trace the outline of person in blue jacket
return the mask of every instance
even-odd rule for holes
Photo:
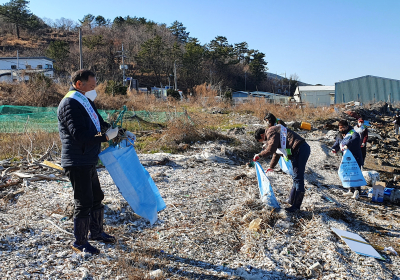
[[[101,203],[104,197],[97,174],[96,166],[98,162],[98,155],[101,150],[101,143],[115,138],[118,134],[118,127],[112,128],[106,123],[98,112],[93,101],[97,95],[95,90],[96,84],[95,74],[88,70],[79,70],[73,74],[71,80],[72,86],[60,103],[57,111],[59,132],[62,145],[61,160],[61,164],[71,182],[74,193],[74,231],[75,241],[72,246],[75,251],[80,252],[84,251],[93,254],[99,254],[100,251],[89,243],[88,239],[100,241],[106,243],[113,243],[117,240],[103,231],[104,206]]]
[[[359,134],[355,130],[351,128],[346,120],[340,120],[338,125],[339,129],[339,132],[336,138],[336,143],[331,147],[332,152],[336,154],[337,152],[342,151],[342,152],[347,149],[352,153],[360,168],[364,165],[364,160],[362,155],[361,146],[361,139]],[[351,196],[357,200],[361,191],[361,187],[351,187],[348,192],[347,192],[342,195],[347,196]]]

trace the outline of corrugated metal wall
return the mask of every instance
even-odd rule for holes
[[[332,92],[333,94],[333,91],[302,91],[301,94],[301,101],[305,103],[309,103],[310,105],[317,106],[329,106],[330,104],[330,94],[328,93]]]
[[[363,103],[368,103],[373,102],[384,101],[389,102],[400,101],[400,80],[389,79],[385,78],[377,77],[368,75],[362,77],[335,83],[335,103],[344,103],[352,101],[359,101]]]

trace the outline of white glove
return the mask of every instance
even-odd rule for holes
[[[259,154],[257,154],[253,157],[253,161],[258,161],[260,158]]]
[[[348,149],[347,145],[345,145],[342,149],[342,151],[344,151]]]
[[[365,145],[365,143],[363,143],[362,142],[361,147],[364,147]]]
[[[110,140],[114,138],[118,135],[119,128],[117,127],[113,128],[109,128],[106,133],[106,135],[109,141]]]
[[[135,142],[136,141],[136,137],[134,133],[133,135],[133,133],[129,131],[125,131],[124,136],[131,139]]]

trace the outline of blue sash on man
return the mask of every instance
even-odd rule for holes
[[[97,114],[91,105],[89,101],[86,96],[79,92],[74,90],[70,91],[63,97],[66,98],[72,98],[78,101],[85,109],[89,115],[95,126],[98,132],[100,132],[101,131],[100,122]]]

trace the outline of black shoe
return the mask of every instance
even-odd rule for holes
[[[88,243],[88,234],[90,221],[90,217],[77,217],[79,218],[74,218],[74,235],[76,240],[75,241],[71,247],[72,247],[72,249],[79,253],[82,252],[86,252],[92,254],[99,254],[100,252],[98,249],[92,246]]]
[[[101,233],[101,234],[94,237],[90,236],[90,240],[99,241],[106,243],[114,243],[116,242],[116,238],[113,236],[109,235],[104,232]]]
[[[91,210],[90,228],[90,232],[89,239],[91,240],[100,241],[106,243],[114,243],[116,242],[116,238],[110,235],[106,234],[103,230],[104,206],[100,208],[92,211]]]
[[[288,212],[295,212],[299,210],[303,200],[304,196],[304,192],[300,192],[296,191],[295,194],[294,202],[292,206],[284,209]]]
[[[76,244],[76,242],[74,242],[72,246],[71,244],[72,249],[78,253],[84,252],[92,254],[99,254],[100,252],[101,251],[91,245],[89,242],[84,243],[86,244],[80,245]]]

